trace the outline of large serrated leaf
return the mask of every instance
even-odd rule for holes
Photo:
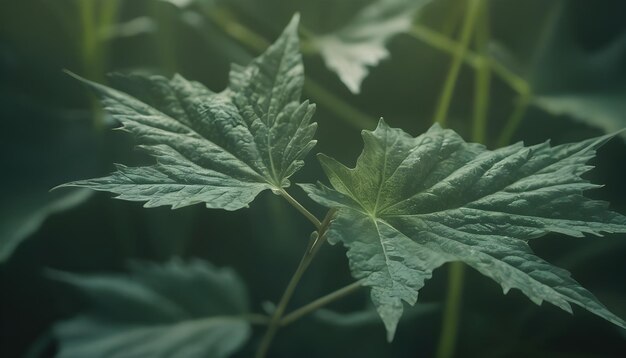
[[[60,344],[59,357],[163,357],[167,356],[202,357],[227,357],[239,349],[248,339],[250,332],[249,323],[242,317],[248,310],[247,294],[244,285],[234,272],[228,269],[218,269],[203,261],[198,260],[185,263],[179,260],[173,260],[162,265],[135,262],[131,266],[131,275],[80,275],[53,271],[50,276],[76,287],[84,294],[90,305],[86,312],[75,317],[55,324],[53,331]]]
[[[467,143],[454,132],[435,125],[426,133],[414,138],[401,130],[390,128],[382,120],[376,130],[363,132],[365,147],[353,170],[322,154],[320,161],[334,189],[321,185],[302,185],[310,196],[322,205],[339,208],[337,216],[329,228],[328,237],[331,242],[341,242],[347,247],[352,275],[371,288],[371,296],[388,330],[388,338],[392,339],[405,302],[415,304],[419,290],[435,269],[448,261],[462,261],[501,284],[505,292],[516,287],[537,304],[545,300],[571,313],[570,303],[578,305],[622,327],[626,327],[626,322],[611,313],[590,293],[573,280],[568,272],[553,266],[533,254],[526,241],[553,232],[579,237],[587,233],[600,236],[604,232],[626,232],[626,217],[607,210],[607,203],[584,198],[582,191],[598,187],[584,180],[579,176],[592,168],[585,163],[595,155],[595,149],[610,139],[610,135],[581,142],[551,147],[548,142],[526,148],[520,143],[493,151],[486,150],[483,145]]]
[[[63,185],[83,187],[116,193],[119,198],[134,201],[146,201],[145,207],[168,205],[176,208],[203,202],[207,207],[234,210],[245,207],[262,191],[268,189],[280,189],[289,185],[288,178],[303,166],[303,159],[315,144],[313,138],[317,124],[310,122],[315,105],[299,102],[304,76],[297,34],[298,16],[295,16],[282,35],[267,51],[246,67],[233,66],[229,88],[217,94],[198,83],[189,81],[178,75],[173,78],[132,76],[127,79],[125,88],[134,96],[88,81],[82,80],[99,95],[106,110],[123,124],[123,129],[134,134],[142,148],[158,160],[155,165],[142,167],[117,166],[117,171],[107,177],[73,182]]]
[[[331,33],[315,38],[314,43],[318,49],[328,68],[334,71],[351,92],[359,93],[362,82],[369,72],[368,67],[377,65],[380,61],[388,57],[389,53],[386,47],[386,42],[394,36],[407,31],[411,28],[415,12],[431,0],[408,1],[404,0],[379,0],[361,9],[346,25]]]

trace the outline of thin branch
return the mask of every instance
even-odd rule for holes
[[[337,209],[331,208],[327,213],[321,224],[321,228],[319,232],[316,240],[313,244],[311,248],[311,256],[315,256],[319,250],[327,240],[327,231],[331,222],[335,215]]]
[[[456,50],[453,58],[452,63],[444,84],[437,107],[434,117],[434,122],[438,123],[443,127],[445,126],[448,112],[454,91],[465,53],[469,45],[475,22],[480,6],[480,0],[468,0],[470,1],[463,24],[460,41],[459,40],[460,45]]]
[[[330,92],[321,85],[310,78],[307,78],[304,85],[304,89],[307,94],[342,119],[347,123],[352,126],[359,129],[372,129],[376,127],[377,123],[377,119],[365,113],[346,102],[336,95]]]
[[[256,358],[265,358],[275,335],[281,325],[282,318],[288,304],[294,292],[304,273],[320,248],[325,241],[326,232],[334,214],[334,210],[330,209],[325,218],[319,227],[318,231],[312,235],[310,239],[304,254],[296,270],[286,288],[272,316],[267,330],[256,353]]]
[[[362,281],[358,281],[332,292],[309,303],[304,306],[299,308],[284,316],[281,322],[281,326],[286,326],[308,314],[328,304],[344,297],[359,290],[362,286]]]
[[[530,103],[532,96],[531,92],[529,90],[528,92],[520,94],[516,100],[515,108],[506,123],[497,142],[497,147],[504,147],[510,143],[524,116],[526,112],[527,108]]]
[[[315,237],[311,237],[309,244],[297,268],[289,282],[272,316],[267,330],[262,340],[256,353],[256,358],[264,358],[268,351],[274,337],[277,331],[280,326],[280,322],[287,306],[302,276],[306,270],[310,262],[310,251],[312,246],[316,239]]]
[[[255,51],[261,53],[271,44],[267,40],[250,29],[236,21],[233,13],[227,9],[222,7],[223,8],[215,8],[207,9],[203,12],[207,18],[224,31],[227,35]]]
[[[464,267],[462,262],[453,262],[450,266],[447,295],[441,331],[436,354],[436,358],[451,358],[454,354],[457,339],[463,288]],[[485,22],[487,18],[487,9],[486,0],[469,0],[469,4],[464,21],[459,48],[456,53],[442,93],[438,109],[434,120],[444,126],[447,113],[457,80],[459,71],[472,34],[474,30],[474,25],[478,18]],[[476,89],[473,136],[484,140],[485,125],[488,102],[489,80],[489,70],[485,61],[481,61],[476,68]],[[478,29],[476,36],[479,51],[485,51],[488,38],[488,29],[484,23],[484,27]]]
[[[449,358],[453,357],[455,349],[458,330],[458,326],[462,297],[463,281],[465,268],[463,262],[451,262],[449,269],[448,286],[441,332],[436,355],[437,358]]]
[[[529,86],[528,82],[523,78],[510,70],[505,66],[495,59],[486,55],[482,55],[467,49],[462,59],[468,65],[474,68],[480,67],[485,62],[496,75],[497,75],[514,90],[519,93],[525,91]],[[418,40],[422,41],[432,47],[444,52],[454,55],[459,51],[460,45],[457,41],[453,40],[438,32],[420,24],[415,24],[409,33],[413,37]]]
[[[475,73],[475,88],[474,107],[472,131],[472,139],[476,142],[486,144],[488,112],[491,77],[491,71],[488,61],[482,60],[476,68]],[[487,50],[490,34],[489,26],[488,7],[486,1],[481,1],[480,18],[476,26],[475,37],[476,48],[479,53],[486,58]]]
[[[312,222],[317,230],[321,230],[322,224],[316,216],[311,213],[302,205],[288,193],[283,189],[281,188],[278,193],[284,198],[295,208],[302,214],[310,221]]]
[[[305,82],[304,89],[314,100],[331,111],[339,118],[343,120],[347,123],[359,129],[372,128],[376,126],[376,119],[366,114],[350,104],[344,101],[324,88],[324,87],[307,77]],[[217,10],[205,11],[205,15],[226,34],[240,43],[258,53],[263,52],[271,43],[247,27],[237,21],[234,15],[227,8],[222,8]],[[311,53],[310,43],[303,41],[305,53]],[[301,27],[300,32],[308,33]]]

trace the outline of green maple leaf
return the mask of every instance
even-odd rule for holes
[[[571,313],[570,303],[578,305],[622,327],[626,327],[626,322],[611,313],[590,293],[573,280],[568,272],[549,264],[533,254],[526,241],[554,232],[579,237],[588,234],[626,232],[626,217],[607,210],[607,203],[584,198],[582,192],[599,186],[584,181],[580,175],[592,168],[585,163],[595,155],[595,149],[610,139],[611,135],[576,143],[551,147],[548,142],[526,148],[520,143],[493,151],[486,150],[483,145],[467,143],[453,131],[434,126],[426,133],[415,138],[400,130],[390,128],[382,120],[375,131],[362,131],[365,147],[353,170],[322,154],[319,159],[334,189],[321,185],[302,185],[312,199],[325,206],[340,208],[328,231],[329,242],[342,242],[347,248],[347,254],[353,276],[371,288],[371,297],[388,331],[388,338],[392,339],[403,310],[403,301],[413,305],[426,279],[430,278],[433,270],[446,262],[461,261],[498,282],[506,292],[516,287],[538,305],[545,300]]]
[[[155,76],[149,77],[131,76],[126,86],[136,97],[83,79],[100,97],[105,109],[123,124],[122,128],[134,134],[142,148],[157,159],[156,165],[141,167],[117,166],[117,171],[107,177],[73,182],[63,185],[83,187],[116,193],[121,200],[146,201],[145,207],[168,205],[177,208],[203,202],[207,207],[234,210],[245,207],[262,191],[268,189],[279,190],[290,185],[288,178],[303,166],[303,159],[315,144],[313,138],[317,125],[310,122],[315,105],[300,102],[304,76],[297,34],[298,20],[297,14],[278,40],[263,54],[246,67],[232,66],[229,88],[217,94],[198,83],[189,81],[178,75],[171,79]]]
[[[186,262],[175,259],[165,264],[132,262],[130,275],[81,275],[55,271],[51,273],[51,277],[76,287],[86,298],[90,308],[77,316],[55,324],[52,331],[60,343],[58,357],[158,357],[176,355],[192,358],[197,357],[228,357],[243,346],[249,337],[251,330],[250,325],[242,316],[248,312],[248,304],[246,289],[240,278],[231,269],[218,269],[201,260]]]
[[[389,56],[389,52],[386,48],[386,42],[394,36],[407,31],[411,28],[415,12],[431,0],[408,1],[404,0],[379,0],[363,8],[344,26],[332,33],[317,37],[313,40],[328,68],[337,73],[341,80],[352,93],[359,93],[361,84],[369,72],[368,66],[374,66]]]

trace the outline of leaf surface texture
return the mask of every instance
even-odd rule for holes
[[[303,159],[315,144],[313,138],[317,125],[311,121],[315,105],[300,101],[304,75],[297,34],[298,17],[296,16],[287,27],[281,37],[263,54],[246,67],[232,65],[229,88],[216,94],[199,83],[188,81],[178,74],[171,79],[155,76],[133,76],[116,78],[128,93],[85,81],[100,97],[105,109],[123,125],[123,129],[134,134],[140,146],[156,159],[156,165],[137,167],[117,166],[117,171],[106,177],[69,183],[65,186],[75,186],[116,193],[120,199],[145,202],[146,207],[167,205],[177,208],[203,202],[207,207],[234,210],[245,207],[264,189],[278,189],[289,186],[288,178],[304,165]]]
[[[376,66],[379,62],[389,56],[389,52],[386,47],[386,42],[396,35],[408,31],[411,27],[416,11],[429,2],[429,0],[408,1],[404,0],[378,0],[360,9],[348,23],[335,31],[325,35],[320,36],[313,41],[318,49],[328,68],[335,72],[352,93],[360,93],[361,84],[369,72],[368,67]]]
[[[322,205],[340,208],[328,231],[328,240],[345,244],[352,275],[371,288],[371,297],[388,330],[388,338],[392,339],[405,302],[414,305],[419,291],[435,269],[446,262],[461,261],[498,282],[506,292],[516,287],[538,305],[545,300],[571,313],[570,303],[578,305],[622,327],[626,326],[623,320],[609,312],[593,295],[571,278],[569,273],[550,264],[533,254],[527,241],[552,232],[578,237],[588,234],[600,236],[604,233],[626,232],[626,217],[607,210],[607,203],[586,198],[581,192],[598,186],[584,180],[579,176],[592,168],[586,164],[595,154],[595,149],[610,139],[610,135],[576,143],[554,146],[547,143],[526,147],[520,143],[492,151],[479,144],[467,143],[454,132],[435,125],[426,133],[414,138],[401,130],[389,127],[381,120],[375,131],[363,131],[364,148],[355,168],[351,169],[324,155],[318,157],[332,185],[303,185],[309,196]]]

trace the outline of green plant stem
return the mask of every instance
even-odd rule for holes
[[[472,132],[472,137],[474,142],[486,144],[487,125],[489,102],[489,98],[491,75],[490,67],[486,58],[488,42],[489,42],[489,22],[487,1],[481,1],[480,18],[476,26],[475,37],[476,46],[478,53],[482,55],[481,60],[475,71],[475,93]]]
[[[472,130],[472,137],[474,142],[486,144],[488,108],[489,99],[490,77],[490,70],[486,66],[476,71],[475,90],[475,100]]]
[[[292,276],[271,318],[266,332],[260,344],[255,356],[257,358],[263,358],[266,356],[273,339],[281,324],[282,317],[293,294],[304,273],[321,246],[325,241],[326,231],[334,214],[334,210],[330,209],[320,226],[316,234],[312,235],[305,251],[296,270]]]
[[[304,86],[304,90],[313,98],[350,125],[359,129],[371,129],[375,128],[377,124],[377,120],[354,107],[342,100],[336,95],[330,92],[313,80],[309,78],[306,78]]]
[[[177,72],[178,64],[177,50],[176,45],[177,29],[172,15],[165,3],[156,1],[151,4],[151,9],[152,15],[156,20],[159,25],[157,30],[156,43],[156,48],[159,61],[164,71],[170,75]]]
[[[507,146],[522,120],[528,105],[532,97],[532,90],[528,81],[511,71],[498,61],[487,56],[487,54],[480,54],[467,49],[463,57],[463,61],[468,65],[476,69],[486,66],[496,75],[513,89],[518,94],[513,112],[507,121],[503,130],[499,138],[496,142],[497,147]],[[410,35],[417,39],[426,43],[432,47],[451,54],[457,54],[461,45],[457,42],[448,38],[444,35],[417,23],[410,31]]]
[[[87,76],[92,76],[96,74],[91,73],[92,65],[94,63],[97,56],[97,22],[95,18],[96,14],[95,1],[76,0],[78,1],[77,5],[80,13],[81,33],[81,42],[80,44],[82,59],[83,70]]]
[[[318,83],[308,78],[305,81],[304,89],[313,99],[321,105],[327,108],[339,118],[351,125],[359,129],[370,128],[374,128],[377,122],[376,119],[364,113],[348,103],[344,101]],[[227,8],[216,9],[204,11],[206,17],[221,29],[226,34],[240,43],[258,53],[262,52],[271,45],[266,39],[260,36],[250,29],[236,21],[236,17]],[[303,49],[305,53],[309,53],[313,51],[310,43],[306,42]],[[300,30],[308,35],[307,30]]]
[[[522,93],[517,97],[515,107],[511,115],[505,124],[504,128],[501,133],[497,141],[497,147],[502,147],[508,145],[511,141],[525,114],[528,106],[532,97],[530,90],[526,93]]]
[[[469,0],[469,5],[464,20],[463,27],[461,32],[460,45],[456,50],[452,59],[452,63],[444,84],[437,107],[434,117],[434,122],[438,123],[443,127],[445,127],[448,112],[454,91],[465,53],[468,47],[476,20],[480,7],[481,0]]]
[[[437,358],[450,358],[453,356],[455,349],[462,298],[463,281],[465,268],[463,263],[459,262],[454,262],[449,265],[448,288],[447,296],[444,309],[444,314],[442,322],[442,327],[436,355]]]
[[[304,306],[299,308],[284,316],[281,321],[281,326],[286,326],[308,314],[328,304],[344,297],[359,290],[362,286],[362,281],[358,281],[332,292],[309,303]]]
[[[79,44],[83,76],[99,82],[104,82],[105,78],[104,75],[106,64],[107,50],[107,46],[100,37],[101,30],[114,23],[119,7],[119,0],[109,0],[102,2],[90,0],[77,0],[76,6],[78,7],[80,22],[80,44]],[[94,114],[93,119],[94,126],[100,130],[103,126],[103,113],[98,101],[94,97],[90,97],[91,105]]]
[[[79,43],[80,58],[83,75],[91,79],[99,82],[103,82],[103,75],[100,70],[100,58],[97,33],[98,29],[98,22],[96,19],[97,10],[95,1],[82,0],[78,0],[77,4],[80,21],[80,45]],[[89,96],[90,105],[93,115],[93,126],[100,131],[103,127],[103,113],[98,100],[93,96]]]
[[[520,83],[519,82],[517,90],[518,94],[514,110],[506,123],[497,142],[498,147],[502,147],[508,145],[511,141],[522,120],[533,97],[533,90],[528,82]],[[558,18],[563,11],[566,1],[557,1],[553,6],[546,16],[538,43],[534,51],[535,55],[548,45],[548,41],[551,35],[555,30],[554,28]]]
[[[319,231],[321,228],[322,224],[316,216],[311,213],[288,193],[284,189],[280,189],[279,194],[284,198],[305,217],[314,224],[315,228]]]
[[[204,12],[205,16],[216,25],[225,33],[232,38],[259,53],[263,52],[271,44],[267,40],[250,29],[237,22],[233,13],[226,8],[207,8]]]
[[[289,282],[272,316],[267,330],[262,340],[256,353],[256,358],[262,358],[266,356],[272,341],[280,325],[280,322],[286,308],[302,276],[306,270],[310,262],[310,252],[315,239],[312,237],[306,250],[295,272]]]
[[[319,49],[315,42],[316,34],[312,31],[307,28],[302,24],[300,24],[298,31],[300,39],[300,50],[302,54],[307,55],[313,55],[319,53]]]
[[[458,25],[465,9],[466,11],[467,9],[465,0],[456,0],[450,2],[450,9],[443,20],[441,28],[441,33],[448,37],[453,37],[454,33],[458,30]]]
[[[460,42],[455,51],[450,70],[446,79],[435,116],[435,122],[445,126],[448,111],[460,69],[478,18],[482,17],[483,22],[486,22],[486,0],[469,0],[462,29]],[[436,356],[438,358],[449,358],[453,356],[457,338],[462,296],[464,269],[463,263],[455,262],[450,265],[449,271],[447,295],[442,322],[442,326]],[[476,64],[476,87],[473,132],[475,139],[484,139],[488,104],[489,86],[490,81],[488,63],[481,58]],[[488,29],[486,25],[475,33],[479,51],[485,51],[488,39]]]
[[[115,22],[118,12],[120,5],[120,0],[107,0],[103,1],[99,12],[100,14],[98,24],[99,29],[105,28]]]
[[[482,55],[467,49],[463,57],[464,63],[476,69],[486,63],[489,68],[514,90],[519,93],[526,91],[529,85],[525,79],[509,70],[508,68],[496,60],[487,56],[487,54]],[[409,33],[414,38],[423,42],[436,49],[453,55],[457,53],[460,45],[459,43],[434,30],[422,25],[417,24],[412,27]]]

